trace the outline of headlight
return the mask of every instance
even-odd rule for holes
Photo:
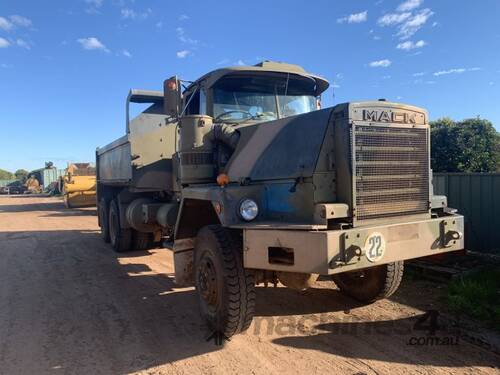
[[[240,216],[246,221],[250,221],[256,218],[258,214],[258,206],[256,202],[251,199],[245,199],[240,203],[239,212]]]

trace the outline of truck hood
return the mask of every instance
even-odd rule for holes
[[[243,179],[249,179],[253,181],[276,179],[292,179],[300,177],[309,177],[313,174],[329,122],[334,108],[325,109],[277,120],[239,127],[240,140],[227,166],[227,173],[231,181],[239,181]]]

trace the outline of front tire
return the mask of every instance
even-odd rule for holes
[[[373,267],[357,271],[352,271],[339,274],[333,275],[333,279],[342,293],[359,301],[365,303],[371,303],[381,299],[387,298],[397,291],[402,279],[404,267],[404,261],[399,261],[392,263]]]
[[[123,228],[120,219],[119,209],[116,200],[113,200],[110,205],[109,214],[109,229],[110,241],[112,246],[115,251],[121,253],[130,250],[131,245],[132,233],[130,228]]]
[[[210,225],[201,229],[196,238],[194,253],[195,281],[196,289],[198,293],[201,312],[210,327],[216,334],[221,334],[228,338],[249,328],[253,318],[255,305],[255,285],[253,273],[243,267],[241,236],[236,232],[231,231],[218,225]]]

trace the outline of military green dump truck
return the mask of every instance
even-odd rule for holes
[[[405,260],[463,249],[463,217],[447,206],[446,196],[433,196],[430,163],[429,121],[427,111],[418,107],[385,101],[351,102],[320,110],[320,97],[329,85],[326,80],[295,65],[265,61],[254,66],[241,66],[215,70],[190,83],[174,77],[165,80],[163,92],[131,90],[127,99],[126,135],[96,151],[98,214],[103,239],[117,251],[142,250],[159,243],[172,242],[176,283],[183,286],[194,285],[197,289],[202,314],[214,331],[229,337],[248,328],[254,312],[256,284],[280,282],[290,288],[305,289],[311,286],[319,275],[331,276],[342,293],[366,303],[390,296],[400,285]],[[148,108],[133,119],[129,118],[129,103],[146,103]]]

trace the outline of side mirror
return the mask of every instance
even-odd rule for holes
[[[181,107],[181,87],[180,82],[176,75],[164,81],[164,111],[167,116],[173,117],[177,117],[180,115]]]

